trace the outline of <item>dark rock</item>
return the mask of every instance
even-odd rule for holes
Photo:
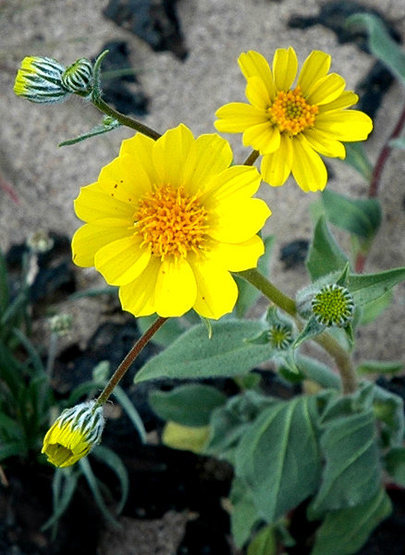
[[[132,114],[140,116],[146,115],[148,106],[148,98],[141,89],[141,86],[137,78],[135,70],[124,74],[118,74],[114,77],[108,78],[108,73],[127,69],[131,70],[132,66],[130,59],[128,46],[125,41],[113,41],[104,44],[100,51],[109,50],[108,55],[103,59],[102,68],[102,81],[103,97],[106,102],[111,104],[119,111],[126,114]]]
[[[179,20],[176,11],[177,0],[111,0],[103,12],[106,17],[114,21],[116,24],[133,33],[149,44],[154,51],[172,51],[179,59],[184,60],[187,55],[187,51],[184,42]]]
[[[284,264],[285,269],[291,269],[301,264],[303,264],[306,258],[309,246],[308,240],[298,239],[284,245],[281,249],[280,254],[280,259]]]

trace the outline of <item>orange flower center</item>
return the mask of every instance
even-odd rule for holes
[[[268,111],[271,122],[279,127],[280,132],[286,131],[293,136],[301,132],[305,129],[314,125],[316,115],[318,112],[318,106],[308,104],[302,94],[299,85],[294,90],[284,91],[280,91]]]
[[[164,260],[165,256],[186,257],[190,251],[197,253],[203,249],[206,241],[207,220],[208,214],[205,208],[201,205],[196,197],[187,195],[183,187],[175,187],[171,185],[163,185],[153,191],[146,194],[140,201],[134,217],[134,224],[137,231],[143,238],[142,246],[146,246],[150,249],[152,254]]]

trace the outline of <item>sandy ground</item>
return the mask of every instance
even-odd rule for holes
[[[152,53],[149,46],[103,17],[101,13],[108,1],[46,0],[0,0],[0,174],[13,188],[18,196],[18,205],[0,189],[0,248],[5,249],[39,229],[52,230],[71,235],[79,225],[71,205],[81,186],[96,181],[100,168],[116,156],[122,139],[131,135],[131,131],[122,129],[71,147],[58,148],[57,143],[86,131],[100,121],[100,114],[76,97],[63,104],[47,106],[35,105],[16,97],[12,90],[15,73],[21,59],[27,55],[49,55],[67,65],[81,56],[91,57],[109,40],[125,38],[130,46],[133,66],[141,69],[140,78],[143,90],[150,99],[150,114],[142,120],[160,132],[181,122],[186,123],[196,135],[213,131],[214,111],[225,102],[244,99],[244,81],[235,62],[241,50],[256,49],[270,58],[277,47],[294,46],[301,63],[312,49],[320,49],[333,54],[333,70],[345,76],[349,88],[354,88],[371,66],[373,59],[351,44],[339,45],[333,32],[319,25],[304,31],[287,28],[287,20],[292,15],[314,15],[325,2],[318,0],[284,0],[280,2],[265,0],[179,0],[178,9],[189,53],[185,62],[181,62],[170,53]],[[304,193],[291,181],[285,186],[276,190],[263,184],[261,193],[274,211],[265,231],[277,235],[277,245],[271,267],[273,279],[286,293],[291,294],[306,282],[304,267],[286,270],[278,259],[281,245],[298,238],[310,238],[312,224],[307,208],[318,196]],[[379,271],[405,264],[405,221],[403,176],[405,172],[405,157],[403,151],[396,151],[391,156],[382,177],[381,198],[384,217],[382,226],[367,262],[366,272]],[[404,284],[396,289],[396,301],[390,310],[374,323],[362,329],[358,344],[358,357],[379,359],[404,357],[405,289]],[[368,154],[373,161],[396,122],[404,100],[404,91],[396,84],[386,96],[375,121],[375,132],[367,144]],[[339,161],[331,161],[334,174],[328,185],[332,190],[358,197],[366,194],[367,186],[356,172]],[[405,37],[405,4],[400,0],[369,0],[363,4],[381,9]],[[246,155],[239,136],[227,136],[234,148],[236,161],[241,162]]]

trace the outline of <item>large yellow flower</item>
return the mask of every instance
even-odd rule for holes
[[[232,152],[227,141],[215,134],[203,135],[195,139],[189,129],[182,124],[168,131],[156,142],[140,133],[124,141],[118,157],[102,169],[97,182],[83,188],[75,202],[76,215],[86,222],[74,235],[72,245],[75,264],[86,267],[95,266],[109,284],[120,286],[120,298],[123,308],[137,316],[145,316],[156,312],[163,317],[180,316],[193,307],[202,316],[216,319],[233,310],[237,297],[237,286],[230,272],[256,267],[258,258],[263,254],[263,243],[256,234],[262,227],[270,212],[263,200],[251,198],[260,185],[260,176],[255,168],[244,166],[231,166]]]
[[[214,123],[218,131],[233,133],[243,132],[243,145],[252,147],[262,155],[261,172],[264,180],[273,186],[280,186],[284,184],[291,172],[300,187],[306,192],[325,189],[327,179],[326,166],[319,155],[345,158],[345,147],[340,141],[348,142],[365,140],[372,129],[372,120],[361,111],[346,109],[357,102],[358,98],[354,92],[345,90],[345,80],[336,73],[328,73],[332,57],[321,51],[312,51],[304,63],[294,88],[298,65],[297,57],[293,48],[277,49],[273,58],[272,71],[264,56],[252,50],[241,54],[238,60],[241,70],[247,81],[246,96],[250,103],[235,102],[222,106],[215,114],[220,119]]]

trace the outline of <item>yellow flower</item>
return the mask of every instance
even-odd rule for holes
[[[312,51],[303,64],[295,88],[292,88],[297,74],[298,62],[294,48],[277,49],[273,58],[272,71],[264,56],[252,50],[241,54],[238,60],[241,70],[247,81],[246,96],[250,103],[235,102],[222,106],[215,114],[220,119],[214,123],[219,132],[243,133],[243,145],[252,147],[263,155],[261,170],[263,179],[274,187],[284,185],[291,172],[299,186],[306,192],[325,189],[327,179],[326,167],[320,156],[345,158],[345,147],[340,141],[348,142],[365,140],[372,129],[372,120],[361,111],[345,109],[356,103],[358,98],[354,92],[345,90],[345,80],[336,73],[328,73],[332,57],[321,51]]]
[[[15,94],[37,103],[50,103],[62,101],[69,93],[62,83],[62,78],[65,68],[57,61],[52,58],[30,56],[24,58],[19,69],[15,80],[14,89]]]
[[[232,154],[229,144],[216,134],[203,135],[195,139],[189,129],[182,124],[169,130],[156,142],[140,133],[124,141],[118,157],[102,169],[97,182],[83,188],[75,202],[76,215],[87,223],[76,232],[72,240],[73,258],[76,264],[84,267],[95,266],[109,284],[120,286],[120,298],[123,308],[138,317],[156,313],[163,317],[180,316],[193,307],[202,316],[216,319],[233,310],[238,293],[236,284],[230,272],[256,267],[258,258],[263,254],[263,243],[256,234],[262,227],[270,212],[263,200],[251,198],[260,185],[260,176],[255,168],[244,166],[231,166]]]
[[[75,406],[75,407],[64,410],[51,427],[44,438],[43,447],[41,452],[46,454],[49,462],[58,467],[65,467],[73,465],[80,459],[88,454],[92,447],[100,441],[104,425],[103,408],[97,405],[95,401],[90,401]]]

